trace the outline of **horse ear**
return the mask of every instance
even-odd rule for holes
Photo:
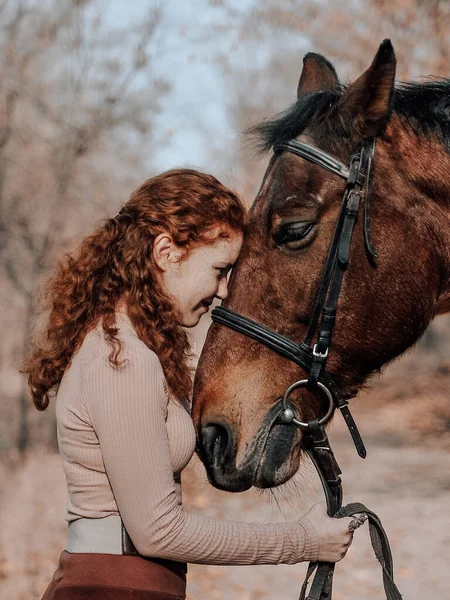
[[[311,92],[335,89],[339,86],[339,81],[335,70],[331,63],[321,55],[313,53],[307,53],[303,59],[303,69],[300,78],[297,90],[297,97],[300,98],[306,94]]]
[[[390,40],[386,38],[381,44],[371,65],[355,82],[350,85],[341,97],[340,106],[344,109],[352,125],[353,130],[359,138],[374,137],[380,134],[386,125],[390,115],[394,88],[396,61],[394,50]]]

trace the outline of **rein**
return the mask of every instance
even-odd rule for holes
[[[275,157],[285,150],[317,165],[346,180],[346,186],[341,206],[316,297],[312,315],[305,338],[300,344],[277,332],[224,306],[216,307],[211,314],[213,322],[224,325],[265,345],[273,351],[299,365],[308,375],[307,379],[296,381],[286,391],[281,401],[281,411],[278,419],[279,423],[295,425],[303,430],[303,447],[311,459],[320,477],[327,503],[328,516],[339,518],[363,512],[368,516],[372,545],[383,570],[383,582],[387,600],[401,600],[401,595],[393,581],[393,564],[388,540],[379,518],[362,504],[356,503],[342,507],[342,490],[341,471],[332,450],[324,427],[336,408],[340,410],[349,430],[359,457],[366,458],[366,450],[360,434],[348,406],[350,395],[342,393],[327,370],[326,366],[343,278],[348,266],[351,240],[362,197],[364,194],[364,213],[363,226],[365,247],[370,263],[375,267],[378,256],[371,243],[370,226],[370,187],[375,151],[375,139],[371,139],[349,158],[351,163],[347,166],[325,152],[307,143],[291,140],[274,147],[275,154],[268,167],[273,167]],[[331,600],[335,563],[315,563],[309,565],[305,581],[298,600]],[[330,405],[324,417],[306,422],[297,419],[294,406],[290,401],[290,395],[295,389],[304,387],[325,395]],[[307,587],[313,572],[315,575],[307,597]],[[266,172],[261,189],[267,177]]]

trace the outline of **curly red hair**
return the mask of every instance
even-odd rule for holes
[[[186,249],[200,243],[213,243],[220,237],[228,237],[231,232],[243,232],[246,224],[246,209],[236,194],[224,186],[213,176],[189,169],[176,169],[161,174],[146,181],[135,191],[116,217],[106,220],[92,233],[84,238],[76,252],[66,255],[58,264],[55,272],[46,285],[49,314],[45,342],[34,345],[24,363],[23,372],[28,374],[28,384],[35,406],[40,410],[45,410],[49,403],[50,396],[56,392],[64,373],[87,333],[101,321],[106,338],[111,347],[110,362],[116,369],[121,366],[120,354],[121,349],[115,315],[119,303],[123,303],[139,338],[158,355],[170,390],[178,397],[188,394],[191,387],[191,373],[188,366],[189,344],[186,332],[178,323],[178,314],[159,281],[152,251],[154,239],[161,233],[168,231],[177,245]]]

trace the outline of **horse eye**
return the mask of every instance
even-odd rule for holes
[[[291,223],[281,227],[274,235],[274,239],[277,246],[286,246],[291,249],[296,249],[304,246],[309,236],[315,229],[315,223]]]

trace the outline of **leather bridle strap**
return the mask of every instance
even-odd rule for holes
[[[291,152],[345,179],[347,183],[339,215],[317,293],[312,317],[302,346],[310,348],[326,299],[326,295],[332,281],[340,278],[340,282],[335,281],[335,294],[339,295],[342,279],[339,272],[347,269],[350,243],[354,224],[357,217],[362,187],[366,182],[365,195],[365,209],[367,209],[370,192],[369,184],[376,140],[372,139],[358,152],[352,155],[349,168],[339,161],[323,151],[308,144],[294,140],[276,146],[274,150],[277,154],[284,150]],[[334,315],[328,311],[324,323],[329,335],[334,324]],[[318,352],[322,355],[326,354],[329,343],[319,337]],[[364,224],[366,229],[370,226],[369,214],[366,210]],[[365,231],[365,239],[370,245],[370,231]],[[317,360],[317,369],[322,361]],[[339,252],[339,262],[336,261]]]
[[[343,493],[342,489],[341,470],[336,460],[323,425],[317,420],[309,421],[304,441],[304,448],[316,469],[322,484],[327,504],[327,512],[329,516],[334,516],[342,506]],[[306,595],[307,587],[310,578],[315,572],[307,600],[331,600],[333,577],[336,563],[319,562],[309,563],[306,577],[300,593],[299,600],[304,600]]]
[[[402,596],[399,591],[393,580],[393,560],[387,535],[378,516],[363,504],[359,503],[350,503],[339,510],[335,516],[337,518],[354,516],[355,514],[364,513],[368,516],[370,537],[372,546],[376,557],[382,568],[383,584],[387,600],[402,600]]]
[[[383,569],[383,582],[387,600],[401,600],[401,595],[393,580],[393,561],[388,539],[378,516],[361,503],[353,503],[342,507],[342,491],[341,470],[336,460],[323,425],[317,419],[308,423],[307,434],[304,439],[304,448],[316,469],[321,481],[327,504],[327,512],[329,516],[339,518],[364,513],[368,516],[370,537],[375,554]],[[335,563],[315,562],[309,564],[306,576],[300,592],[299,600],[331,600]],[[309,580],[314,573],[314,577],[308,595],[306,596]]]
[[[327,512],[329,516],[339,518],[345,516],[352,516],[359,513],[366,513],[369,519],[370,535],[375,554],[383,569],[383,581],[387,600],[400,600],[401,596],[393,580],[393,563],[388,539],[379,519],[374,513],[361,504],[352,503],[342,508],[342,489],[341,470],[335,458],[322,421],[317,419],[309,422],[306,427],[302,426],[304,433],[303,447],[310,458],[318,473],[324,492],[327,504]],[[308,567],[306,576],[300,592],[299,600],[331,600],[335,563],[319,562],[311,562]],[[308,594],[307,590],[310,579],[314,575]]]
[[[369,140],[360,151],[353,154],[348,167],[327,153],[307,143],[291,140],[274,147],[275,157],[284,150],[293,153],[345,179],[347,183],[339,215],[317,293],[312,316],[304,341],[298,344],[272,330],[225,307],[218,307],[212,311],[212,319],[256,340],[302,367],[308,374],[309,388],[314,389],[319,381],[330,389],[350,431],[358,453],[362,457],[366,457],[366,452],[361,437],[347,405],[348,396],[344,396],[339,390],[325,367],[335,321],[336,311],[344,274],[348,264],[349,249],[354,226],[358,213],[362,187],[366,183],[366,201],[369,194],[370,169],[373,163],[375,140]],[[318,327],[319,319],[321,321],[316,344],[312,345],[312,339]],[[272,159],[263,181],[272,169],[274,156]],[[370,241],[370,232],[364,238]],[[363,223],[369,223],[367,216]]]
[[[312,355],[297,344],[285,336],[267,327],[224,306],[218,306],[212,310],[212,320],[216,323],[222,324],[233,330],[253,339],[261,343],[273,351],[295,363],[308,372],[310,371],[312,362]],[[342,394],[329,373],[323,369],[319,380],[329,389],[333,396],[336,403],[337,407],[341,409],[347,406],[347,398]]]
[[[351,503],[338,510],[334,516],[335,518],[350,517],[363,513],[367,515],[369,524],[369,532],[372,546],[376,558],[379,562],[382,569],[383,585],[386,597],[386,600],[402,600],[402,596],[393,579],[393,560],[387,535],[378,516],[361,503]],[[328,567],[329,563],[310,563],[305,579],[300,592],[299,600],[305,600],[306,596],[306,592],[310,577],[315,573],[314,580],[306,600],[323,600],[331,598],[333,570]]]

